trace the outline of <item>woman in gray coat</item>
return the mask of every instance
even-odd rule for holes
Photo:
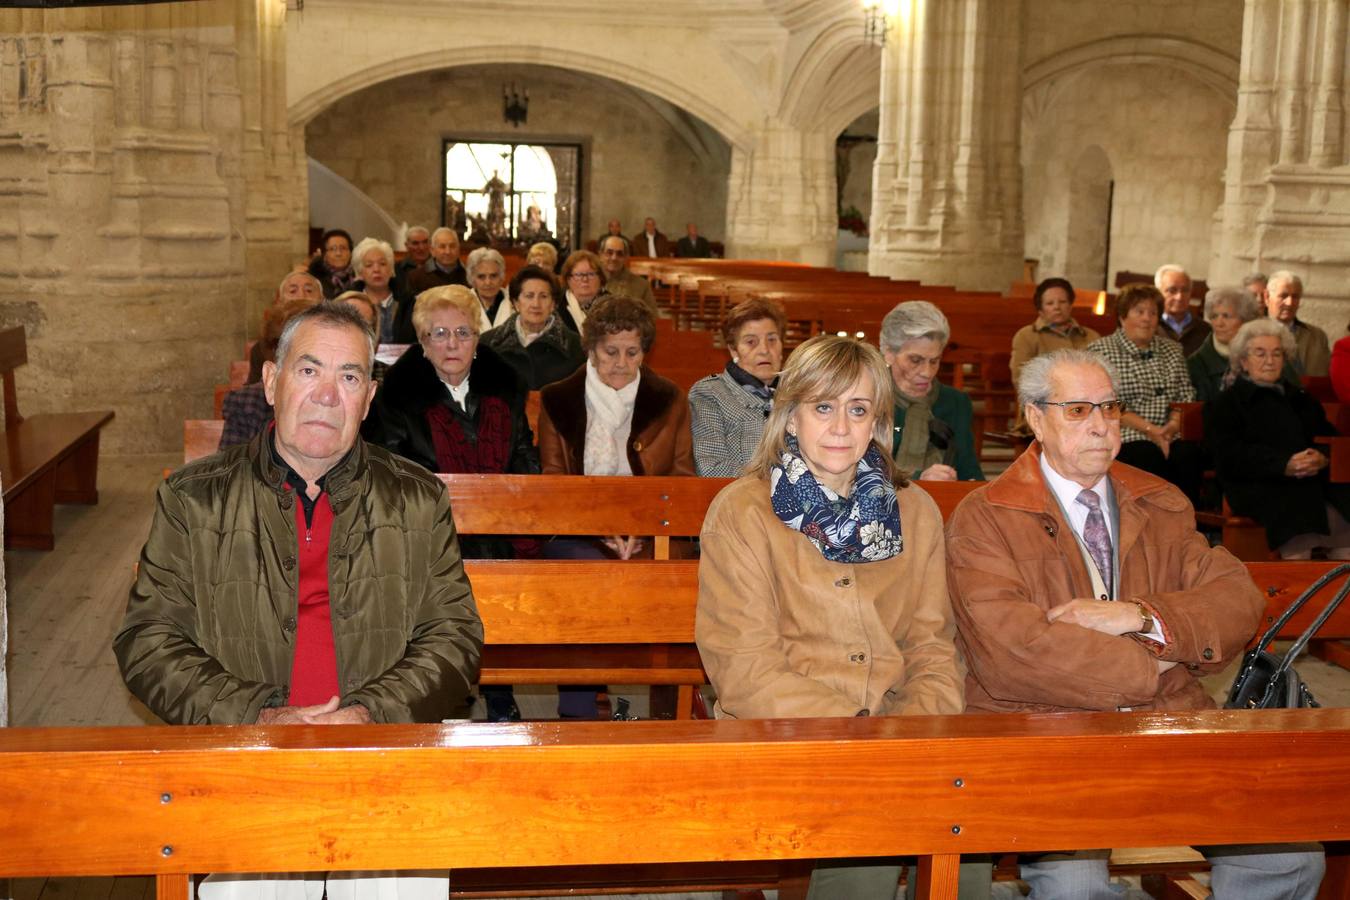
[[[783,362],[783,338],[786,328],[785,315],[780,307],[767,301],[752,299],[740,303],[730,311],[723,324],[724,343],[732,357],[723,372],[701,379],[689,391],[694,456],[698,475],[708,477],[738,477],[756,450],[771,406],[773,394]]]

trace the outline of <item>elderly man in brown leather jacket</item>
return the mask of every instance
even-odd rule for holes
[[[127,685],[157,716],[172,724],[334,724],[430,722],[465,714],[467,695],[477,676],[483,630],[463,567],[446,491],[434,475],[358,438],[375,389],[371,374],[374,346],[371,328],[352,307],[323,303],[292,318],[282,332],[275,361],[264,364],[263,383],[276,423],[251,441],[175,471],[158,490],[156,512],[114,650]],[[327,895],[334,900],[396,896],[401,900],[444,900],[449,882],[445,872],[409,878],[330,877]],[[322,878],[259,879],[251,876],[211,877],[200,889],[202,900],[242,900],[247,897],[298,900],[323,892]]]
[[[1019,401],[1037,441],[997,479],[964,500],[947,523],[948,580],[958,632],[956,641],[967,662],[966,703],[971,712],[1037,712],[1204,709],[1214,706],[1197,677],[1221,669],[1240,654],[1257,627],[1265,603],[1243,565],[1222,548],[1212,548],[1195,529],[1193,508],[1179,490],[1161,479],[1114,461],[1120,446],[1120,409],[1113,368],[1101,356],[1078,350],[1061,350],[1029,361],[1019,381]],[[1219,900],[1315,898],[1323,867],[1320,847],[1202,848],[1212,863],[1214,896]],[[1108,882],[1107,851],[1094,851],[1063,858],[1023,861],[1023,878],[1032,885],[1032,899],[1100,900],[1119,895]]]

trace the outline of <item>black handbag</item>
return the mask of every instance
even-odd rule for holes
[[[1333,580],[1350,571],[1350,565],[1342,564],[1328,571],[1287,608],[1262,636],[1256,646],[1244,655],[1241,667],[1229,692],[1225,708],[1240,709],[1317,708],[1319,704],[1293,667],[1294,662],[1317,632],[1335,611],[1350,590],[1350,579],[1344,584],[1313,622],[1294,642],[1282,657],[1267,649],[1291,617],[1312,597]]]

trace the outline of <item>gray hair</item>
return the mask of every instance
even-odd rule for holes
[[[950,324],[939,308],[927,301],[906,301],[897,305],[884,318],[880,329],[879,344],[884,352],[895,353],[900,351],[904,344],[914,340],[932,339],[945,347],[950,337]]]
[[[1295,339],[1290,329],[1276,320],[1260,318],[1248,322],[1241,326],[1230,344],[1230,370],[1235,373],[1242,373],[1242,363],[1247,357],[1249,343],[1253,338],[1270,336],[1279,338],[1286,361],[1295,360],[1297,353]]]
[[[1235,314],[1240,321],[1245,323],[1258,317],[1260,310],[1259,301],[1249,292],[1244,289],[1231,286],[1218,286],[1208,290],[1205,296],[1204,317],[1208,319],[1221,307],[1225,307]]]
[[[443,226],[435,229],[431,234],[431,240],[434,244],[438,236],[444,233],[453,236],[458,243],[460,239],[459,235],[454,229]]]
[[[389,265],[392,275],[395,264],[395,253],[390,243],[371,237],[366,237],[360,241],[352,251],[352,267],[359,277],[361,268],[367,255],[373,251],[384,255]]]
[[[490,247],[479,247],[468,255],[465,267],[466,273],[472,277],[475,273],[477,267],[485,261],[497,263],[503,276],[505,276],[506,270],[504,259],[498,251]]]
[[[1023,366],[1017,385],[1019,405],[1023,407],[1029,404],[1040,404],[1049,401],[1053,388],[1052,380],[1054,371],[1057,367],[1075,365],[1096,367],[1107,375],[1117,398],[1120,394],[1118,373],[1113,365],[1101,354],[1081,349],[1062,349],[1035,357]]]
[[[356,329],[364,336],[368,351],[365,367],[365,374],[369,378],[372,371],[376,346],[375,335],[358,311],[344,303],[322,302],[291,317],[283,328],[278,341],[274,356],[277,367],[284,367],[296,331],[306,322],[313,322],[326,327]]]
[[[1299,276],[1288,270],[1280,270],[1271,274],[1266,282],[1269,287],[1277,282],[1283,282],[1297,285],[1300,295],[1304,289],[1303,282]]]
[[[414,225],[407,228],[404,234],[404,239],[405,241],[415,233],[419,233],[426,235],[429,240],[431,233],[426,227],[418,225]]]
[[[1165,275],[1173,273],[1178,273],[1186,277],[1188,282],[1192,281],[1191,277],[1185,268],[1178,264],[1165,264],[1156,271],[1154,278],[1154,286],[1162,291],[1162,281]]]
[[[284,294],[286,284],[293,279],[297,278],[310,280],[317,286],[319,295],[321,298],[323,293],[322,284],[318,278],[306,271],[292,271],[285,276],[278,286],[277,291],[278,295]]]
[[[1244,277],[1241,282],[1242,287],[1245,289],[1249,288],[1253,285],[1259,283],[1264,286],[1268,283],[1269,279],[1263,272],[1253,272]]]

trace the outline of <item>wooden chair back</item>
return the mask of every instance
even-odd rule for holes
[[[224,421],[216,418],[207,420],[184,420],[184,462],[188,463],[215,453],[218,449],[223,430]]]
[[[5,431],[13,431],[24,419],[18,409],[15,370],[27,363],[26,346],[26,335],[22,325],[0,330],[0,380],[3,384],[3,412]]]

